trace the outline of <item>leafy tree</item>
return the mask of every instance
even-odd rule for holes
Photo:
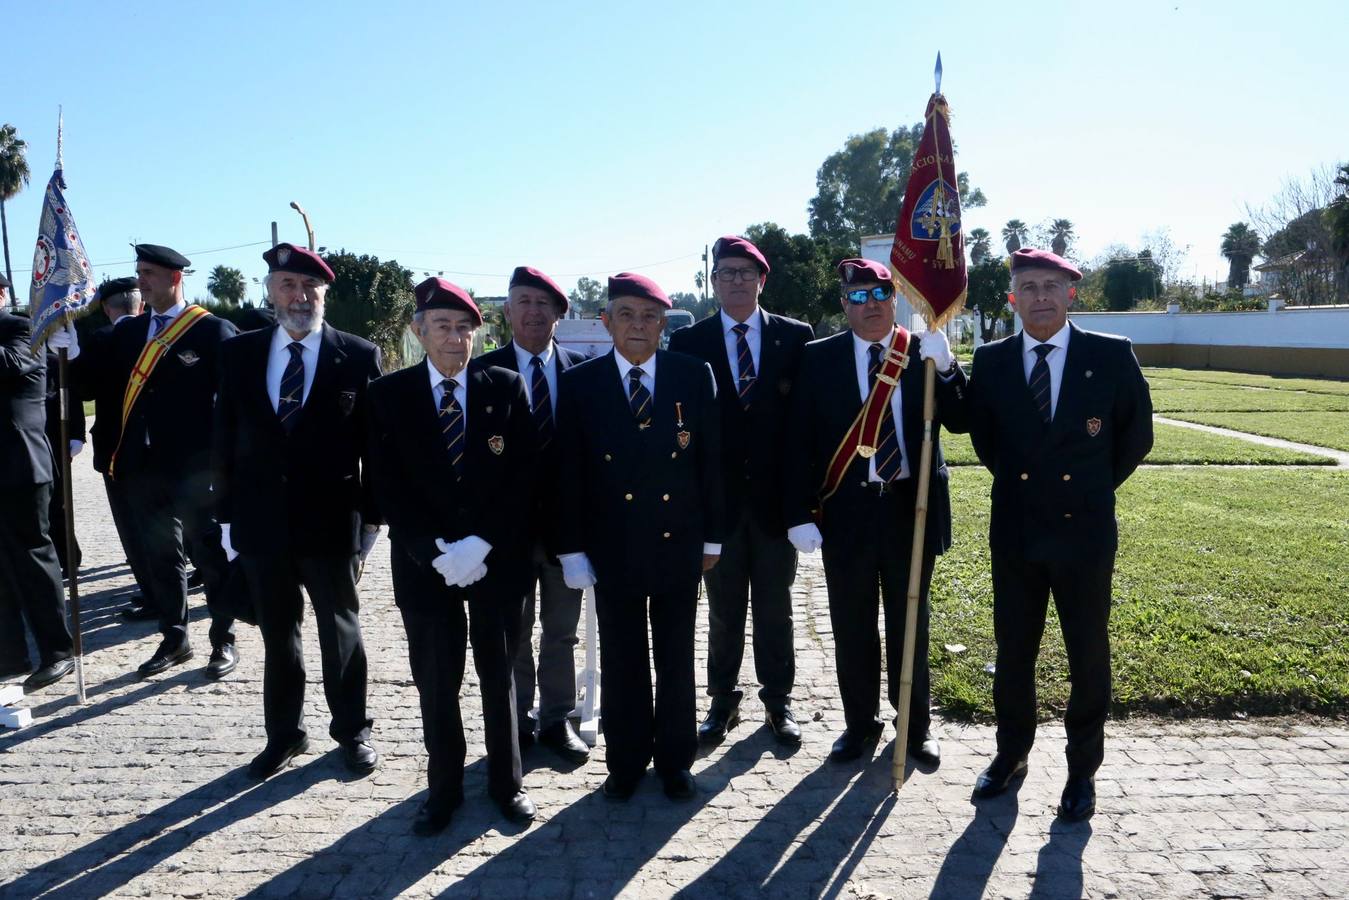
[[[802,234],[792,235],[776,223],[760,223],[747,228],[745,234],[763,253],[772,269],[759,302],[768,310],[815,324],[838,312],[837,279],[834,268],[838,260],[853,254],[851,247],[829,240]]]
[[[18,136],[17,130],[14,125],[6,124],[0,127],[0,237],[3,241],[5,272],[7,279],[13,284],[8,238],[7,219],[5,211],[5,203],[14,197],[29,183],[31,174],[26,158],[26,142]],[[17,290],[10,288],[11,306],[17,308]]]
[[[1228,288],[1242,288],[1249,280],[1249,269],[1254,257],[1260,250],[1260,237],[1245,221],[1231,224],[1223,236],[1221,244],[1221,255],[1229,261]]]
[[[582,317],[596,317],[608,302],[608,293],[607,284],[582,275],[578,280],[575,287],[568,295],[570,303]]]
[[[856,253],[865,234],[893,233],[912,165],[912,161],[922,135],[923,125],[919,123],[909,127],[900,126],[891,132],[878,128],[864,134],[849,136],[842,149],[828,156],[817,171],[817,195],[808,203],[810,236],[825,239],[848,248],[850,253]],[[983,206],[987,201],[982,191],[970,188],[968,174],[962,172],[955,176],[963,210]]]
[[[1024,245],[1028,237],[1028,226],[1021,219],[1013,219],[1008,221],[1001,231],[1001,235],[1003,239],[1009,255],[1013,253]]]
[[[1137,256],[1113,258],[1106,263],[1103,287],[1104,299],[1109,310],[1122,311],[1134,308],[1140,300],[1149,300],[1157,297],[1160,280],[1158,267],[1149,250],[1144,249]]]
[[[325,318],[333,327],[367,338],[379,346],[385,358],[385,369],[389,370],[401,363],[403,336],[415,308],[411,272],[393,260],[382,261],[371,255],[357,255],[341,250],[323,256],[336,277],[327,294]]]
[[[1005,259],[986,255],[968,269],[968,290],[966,306],[977,313],[983,341],[993,340],[995,324],[1001,319],[1008,318],[1008,293],[1010,289],[1010,270]]]
[[[975,228],[968,232],[970,260],[975,266],[981,263],[991,254],[991,234],[984,228]]]
[[[1339,195],[1328,206],[1324,215],[1326,228],[1330,235],[1330,248],[1337,265],[1336,277],[1337,295],[1341,298],[1349,297],[1349,164],[1339,166],[1334,183],[1340,190]]]
[[[694,316],[695,321],[699,320],[718,311],[715,299],[701,297],[691,292],[676,292],[669,295],[675,308],[686,310]]]
[[[1051,251],[1060,256],[1066,256],[1070,244],[1075,237],[1073,223],[1069,220],[1060,218],[1054,220],[1051,226]]]
[[[701,269],[696,271],[694,277],[695,287],[698,289],[701,299],[707,299],[707,289],[705,272]]]
[[[247,288],[247,283],[243,274],[239,269],[223,265],[216,265],[208,276],[207,287],[208,294],[224,305],[231,306],[238,306],[246,296]]]

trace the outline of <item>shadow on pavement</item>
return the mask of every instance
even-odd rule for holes
[[[1000,797],[983,800],[972,800],[976,815],[948,851],[930,893],[931,900],[977,900],[983,896],[993,870],[1015,826],[1019,811],[1018,794],[1023,782],[1019,782]]]
[[[1089,822],[1070,823],[1057,820],[1051,825],[1049,841],[1039,851],[1030,897],[1039,900],[1049,900],[1053,898],[1079,898],[1083,896],[1082,855],[1093,832]]]
[[[153,680],[143,680],[133,672],[124,674],[108,681],[86,685],[86,699],[116,690],[132,683],[140,683],[140,687],[100,701],[79,705],[73,692],[74,684],[73,675],[57,683],[72,692],[32,707],[34,723],[20,731],[0,733],[0,754],[11,748],[60,729],[85,723],[100,716],[163,692],[172,687],[199,683],[204,678],[198,670],[181,670],[174,675]],[[73,707],[72,711],[58,718],[51,718],[69,707]]]
[[[284,771],[266,782],[255,782],[242,767],[196,788],[143,817],[36,868],[0,889],[5,897],[87,898],[113,893],[197,841],[300,794],[316,784],[334,776],[334,766],[316,760],[305,766]]]

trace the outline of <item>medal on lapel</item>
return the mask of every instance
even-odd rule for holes
[[[676,427],[680,429],[676,435],[677,444],[681,450],[687,449],[690,443],[691,435],[687,430],[684,430],[684,422],[682,416],[682,403],[677,401],[676,404],[676,414],[677,418]]]
[[[501,455],[504,450],[504,438],[499,435],[492,435],[487,442],[489,448],[494,455]]]
[[[1086,423],[1086,429],[1090,437],[1094,437],[1098,435],[1101,429],[1102,425],[1101,419],[1093,417],[1088,419]]]
[[[188,349],[176,354],[183,365],[189,367],[194,366],[201,358],[194,350]]]

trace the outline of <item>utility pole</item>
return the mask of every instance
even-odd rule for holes
[[[709,251],[709,248],[706,244],[702,256],[702,260],[704,263],[704,269],[703,300],[707,300],[709,296],[710,286]]]

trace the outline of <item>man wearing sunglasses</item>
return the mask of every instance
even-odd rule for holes
[[[914,336],[898,325],[891,273],[884,265],[860,258],[840,262],[841,302],[850,330],[807,344],[792,400],[784,507],[790,541],[802,554],[822,549],[839,684],[846,728],[834,744],[829,759],[839,763],[860,758],[880,737],[884,724],[878,717],[882,647],[877,622],[880,603],[885,609],[889,702],[897,709],[923,420],[924,359],[933,359],[939,372],[930,487],[914,661],[908,749],[917,761],[936,766],[941,754],[929,727],[928,592],[935,557],[951,545],[951,518],[947,472],[938,438],[941,424],[959,433],[967,430],[963,401],[965,379],[940,331]],[[870,405],[879,423],[872,444],[860,441],[853,427],[874,391],[877,400]]]
[[[717,313],[672,335],[669,349],[698,357],[710,364],[717,380],[722,424],[721,466],[726,502],[726,530],[719,564],[704,574],[709,604],[707,681],[712,705],[698,732],[701,743],[719,742],[739,720],[739,674],[744,652],[746,619],[752,596],[754,663],[768,724],[780,744],[799,744],[801,732],[790,707],[794,676],[793,626],[790,588],[796,573],[797,554],[787,539],[782,514],[782,455],[790,390],[799,368],[802,350],[814,335],[810,325],[765,311],[758,304],[771,267],[755,244],[739,236],[724,236],[713,243],[712,285],[721,308]]]

